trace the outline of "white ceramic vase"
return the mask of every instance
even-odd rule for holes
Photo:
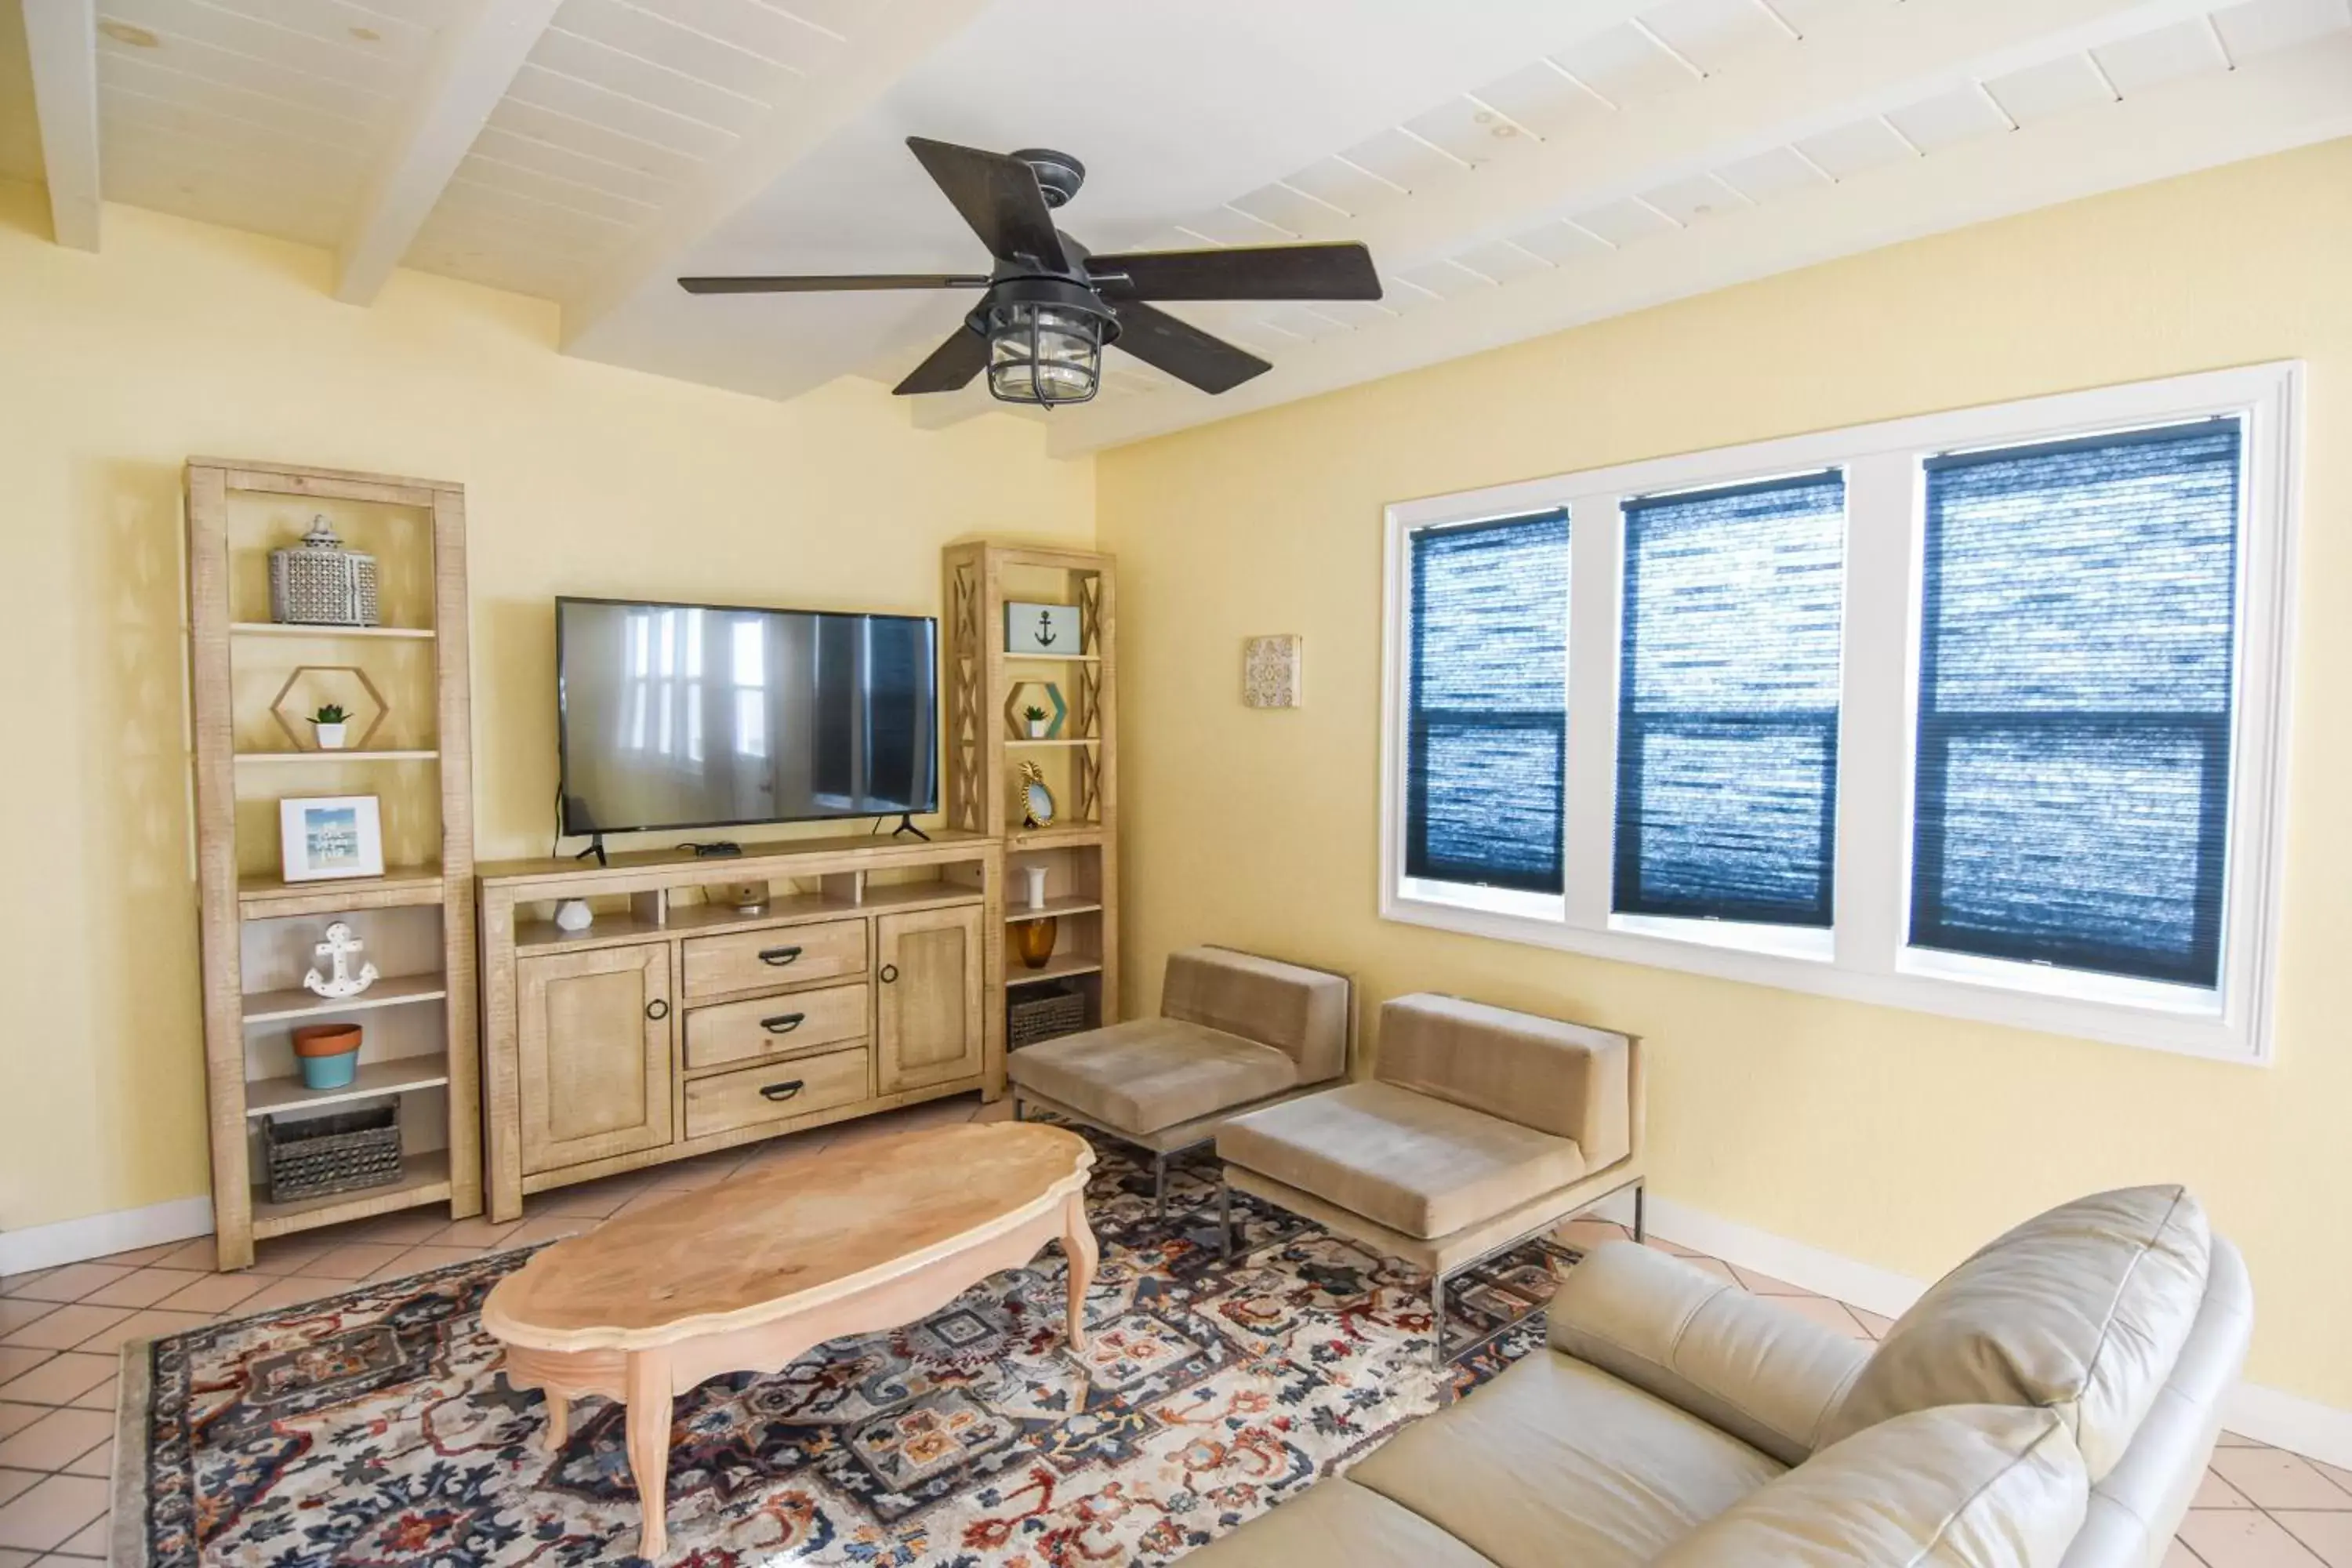
[[[314,721],[314,729],[320,748],[330,751],[340,750],[344,748],[347,726],[344,722],[322,723]]]
[[[593,910],[585,900],[567,900],[559,903],[554,912],[554,922],[562,931],[576,932],[586,930],[592,925],[593,918]]]
[[[1027,882],[1027,907],[1033,910],[1045,908],[1047,872],[1046,867],[1032,865],[1024,868]]]

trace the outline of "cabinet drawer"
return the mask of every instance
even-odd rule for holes
[[[870,1098],[871,1052],[863,1045],[687,1082],[685,1092],[685,1121],[688,1139],[789,1119],[852,1103]]]
[[[847,1040],[861,1040],[868,1034],[868,986],[862,979],[856,983],[688,1009],[685,1015],[685,1065],[688,1071],[787,1054],[799,1054]]]
[[[866,921],[856,919],[711,937],[689,938],[683,942],[684,993],[688,1000],[865,973],[867,962]]]

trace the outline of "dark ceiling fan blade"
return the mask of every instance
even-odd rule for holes
[[[1115,345],[1151,365],[1206,393],[1220,394],[1272,368],[1268,363],[1147,304],[1129,300],[1106,300],[1122,328]]]
[[[942,343],[894,389],[894,395],[901,395],[954,391],[969,384],[984,367],[989,353],[987,338],[965,326]]]
[[[993,255],[1005,260],[1022,257],[1057,268],[1065,262],[1052,218],[1034,171],[1026,163],[1008,156],[911,136],[908,146]]]
[[[982,275],[816,275],[807,276],[690,277],[677,279],[682,289],[693,294],[779,293],[814,291],[921,289],[985,288],[992,279]]]
[[[1169,300],[1370,300],[1381,298],[1381,286],[1366,246],[1354,242],[1091,256],[1083,262],[1089,275],[1111,298]]]

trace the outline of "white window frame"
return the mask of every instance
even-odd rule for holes
[[[1386,920],[1823,995],[2242,1063],[2269,1063],[2278,930],[2304,390],[2301,363],[2283,362],[1982,406],[1650,460],[1393,504],[1385,509],[1380,913]],[[2221,982],[2213,991],[1906,947],[1925,517],[1924,458],[1948,450],[2019,445],[2220,416],[2244,421],[2231,787]],[[1830,931],[1612,914],[1624,498],[1832,468],[1844,470],[1848,506],[1833,926]],[[1565,509],[1570,514],[1564,893],[1558,899],[1414,880],[1403,876],[1411,535],[1421,530]]]

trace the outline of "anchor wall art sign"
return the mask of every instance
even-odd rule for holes
[[[363,944],[347,922],[334,921],[326,928],[325,939],[315,945],[314,955],[329,963],[331,973],[324,977],[318,967],[310,968],[303,978],[306,988],[324,998],[338,999],[356,995],[367,990],[379,978],[377,967],[371,962],[362,963],[354,975],[350,963],[362,952]]]
[[[1071,658],[1085,655],[1077,605],[1013,602],[1005,604],[1006,635],[1005,649],[1009,653]]]

